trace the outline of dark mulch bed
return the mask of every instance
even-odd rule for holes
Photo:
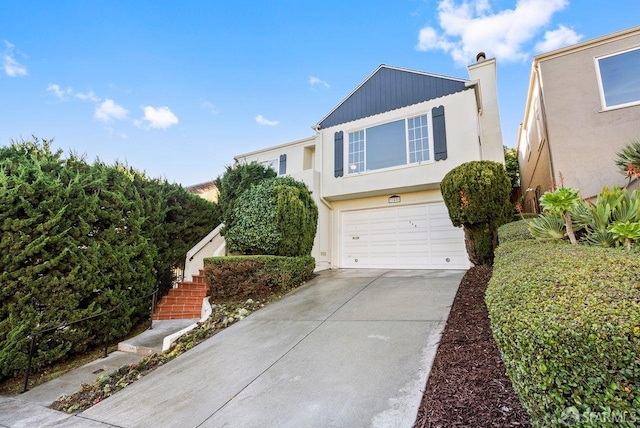
[[[435,427],[530,427],[529,419],[512,387],[491,332],[487,310],[484,300],[485,291],[491,275],[491,269],[486,267],[474,267],[468,271],[462,280],[451,310],[434,362],[427,384],[414,428]]]

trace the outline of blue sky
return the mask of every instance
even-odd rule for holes
[[[0,0],[0,146],[33,135],[47,139],[54,138],[54,147],[86,155],[88,160],[123,161],[153,177],[163,177],[186,186],[214,179],[232,162],[235,155],[311,136],[313,126],[382,63],[468,79],[466,67],[480,50],[497,59],[499,98],[504,144],[515,146],[517,129],[522,119],[532,55],[639,25],[640,4],[639,0],[576,0],[462,1],[458,0],[282,1],[65,1]]]

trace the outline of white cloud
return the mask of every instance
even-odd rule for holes
[[[49,84],[46,90],[49,92],[52,92],[55,96],[61,100],[65,100],[65,99],[67,95],[72,93],[72,90],[69,86],[65,89],[59,88],[61,87],[57,84]]]
[[[84,93],[80,92],[74,96],[84,101],[88,100],[94,102],[98,102],[102,100],[94,95],[93,89],[92,91],[91,89],[88,93]]]
[[[151,106],[147,106],[143,108],[144,112],[144,117],[142,120],[148,122],[148,128],[158,128],[163,129],[168,128],[179,123],[177,116],[167,107],[161,107],[155,108]],[[141,128],[143,121],[136,121],[134,123]]]
[[[323,86],[326,88],[330,88],[330,86],[327,81],[322,80],[319,78],[314,76],[310,76],[309,78],[309,82],[312,87],[317,86]]]
[[[94,118],[104,122],[109,122],[114,119],[124,119],[127,117],[128,111],[121,106],[116,104],[113,100],[107,98],[104,102],[97,106],[94,114]]]
[[[261,115],[257,115],[255,118],[256,122],[261,125],[268,126],[275,126],[279,124],[279,121],[272,121],[267,119]]]
[[[15,77],[24,76],[28,74],[26,68],[17,61],[14,54],[15,49],[15,45],[14,45],[6,40],[4,40],[5,47],[4,52],[2,58],[2,67],[6,75],[10,77]]]
[[[544,36],[544,41],[538,42],[535,46],[535,50],[538,52],[547,52],[578,43],[583,37],[583,35],[578,34],[573,30],[560,24],[557,30],[547,31]]]
[[[426,26],[420,30],[416,49],[421,51],[442,50],[451,55],[457,64],[464,65],[471,63],[478,52],[485,51],[489,55],[506,62],[519,62],[528,60],[528,54],[524,49],[524,45],[532,40],[543,26],[548,25],[553,15],[568,5],[568,0],[518,0],[514,9],[505,9],[494,13],[488,0],[465,0],[460,4],[452,0],[440,0],[438,7],[438,19],[441,32],[430,26]]]

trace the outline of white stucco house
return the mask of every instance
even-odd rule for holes
[[[313,127],[314,134],[307,138],[253,152],[236,155],[237,163],[262,163],[307,184],[319,208],[319,222],[312,255],[316,258],[317,270],[333,268],[465,269],[469,267],[462,230],[452,226],[439,187],[442,177],[453,168],[467,161],[480,160],[504,161],[496,85],[496,62],[479,54],[478,61],[468,67],[469,79],[450,77],[384,65],[380,66]]]

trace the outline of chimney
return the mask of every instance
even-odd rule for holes
[[[483,62],[486,60],[486,56],[485,52],[480,51],[476,56],[476,60],[478,63]]]

